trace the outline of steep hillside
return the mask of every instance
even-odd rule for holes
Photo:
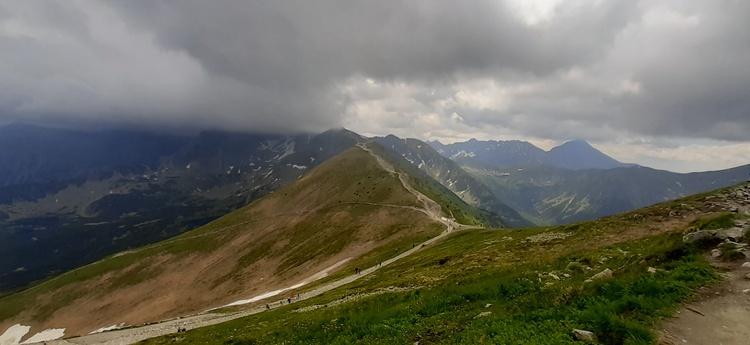
[[[11,180],[25,183],[0,186],[0,294],[99,259],[115,252],[169,238],[193,229],[257,199],[295,180],[318,164],[363,140],[359,135],[342,129],[333,130],[317,135],[282,135],[218,132],[205,132],[191,139],[140,133],[79,132],[16,125],[0,129],[24,136],[16,142],[0,136],[0,162],[16,162],[0,166],[11,175]]]
[[[682,174],[642,167],[634,167],[600,170],[586,170],[578,171],[542,166],[513,169],[494,168],[489,166],[481,167],[465,167],[469,173],[488,186],[499,199],[505,201],[528,218],[543,224],[563,224],[592,219],[632,210],[649,205],[727,186],[746,180],[750,169],[749,165],[726,170],[698,173]]]
[[[424,142],[414,139],[401,139],[392,135],[384,137],[373,138],[376,142],[400,155],[405,159],[461,198],[464,201],[474,207],[490,211],[502,220],[504,226],[513,227],[531,226],[532,223],[523,218],[518,212],[497,199],[485,185],[476,180],[450,159],[444,157]]]
[[[199,328],[150,340],[146,344],[198,344],[211,343],[256,344],[300,343],[309,344],[414,344],[582,344],[581,337],[589,335],[593,344],[656,344],[659,339],[660,322],[674,314],[679,306],[699,296],[696,292],[719,281],[722,277],[710,263],[719,260],[738,268],[742,261],[731,262],[730,250],[718,249],[719,257],[708,260],[705,252],[723,240],[706,237],[696,243],[689,239],[712,233],[732,234],[731,241],[748,241],[750,210],[750,186],[744,184],[707,194],[697,195],[594,221],[558,227],[496,231],[490,230],[466,230],[452,234],[441,241],[353,283],[322,296],[300,301],[210,327]],[[723,327],[715,322],[719,315],[701,316],[700,321],[714,324],[718,332],[729,336],[745,326],[748,302],[738,305],[718,305],[740,317],[734,327]],[[746,302],[746,294],[716,289],[722,295],[731,293]],[[681,317],[702,311],[683,309]],[[732,242],[737,248],[748,244]],[[740,269],[737,274],[746,274],[747,269]],[[192,328],[189,319],[182,324]],[[739,254],[746,258],[750,251]]]
[[[153,168],[157,165],[161,157],[176,152],[191,139],[186,137],[130,131],[111,131],[89,132],[49,128],[23,124],[12,124],[0,127],[0,187],[13,185],[42,183],[62,180],[104,171],[108,169],[133,163]],[[9,197],[5,192],[4,197]]]
[[[99,328],[121,323],[138,324],[201,311],[297,284],[338,263],[354,262],[377,248],[388,248],[390,254],[412,248],[403,244],[414,243],[439,234],[445,227],[420,210],[423,206],[406,190],[397,176],[385,171],[371,155],[359,148],[352,148],[332,158],[297,181],[247,206],[194,231],[160,243],[122,253],[73,271],[22,292],[0,298],[0,330],[16,323],[30,324],[35,329],[66,328],[66,334],[84,334]]]

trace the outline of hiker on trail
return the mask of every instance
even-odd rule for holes
[[[291,304],[291,297],[287,299],[289,305],[290,304]]]
[[[266,305],[267,310],[270,310],[270,306],[271,305],[267,304]]]

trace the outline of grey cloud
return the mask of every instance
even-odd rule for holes
[[[745,140],[750,132],[750,78],[749,5],[743,1],[682,1],[654,3],[645,1],[563,2],[551,18],[536,25],[527,25],[511,6],[499,1],[338,1],[210,2],[190,0],[182,1],[89,3],[85,2],[45,3],[30,1],[6,2],[0,10],[0,123],[27,118],[39,122],[93,122],[103,125],[132,125],[189,128],[221,128],[278,131],[319,130],[344,123],[358,101],[378,100],[382,110],[397,113],[400,117],[367,114],[370,133],[386,132],[398,126],[415,126],[414,114],[436,114],[447,120],[456,111],[467,128],[492,128],[525,136],[563,140],[577,137],[602,140],[618,135],[677,136]],[[500,110],[447,102],[466,89],[475,79],[490,79],[509,88],[509,104]],[[674,28],[681,15],[693,16],[698,21],[685,28]],[[357,84],[367,77],[387,86],[379,90]],[[639,88],[631,92],[612,91],[625,80]],[[407,85],[408,95],[395,94],[403,91],[390,85]]]

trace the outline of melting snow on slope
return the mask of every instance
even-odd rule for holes
[[[41,342],[49,341],[61,338],[64,336],[65,328],[56,328],[54,329],[47,329],[43,331],[36,334],[30,338],[20,344],[29,344]]]
[[[30,331],[30,326],[23,325],[19,324],[15,324],[7,329],[0,337],[0,345],[12,345],[19,344],[22,337],[26,335]]]
[[[124,323],[120,323],[122,324],[103,327],[101,328],[93,331],[88,334],[102,333],[100,332],[102,332],[119,329],[124,327],[125,324]]]
[[[467,152],[463,150],[460,151],[451,156],[451,159],[453,159],[461,157],[474,157],[477,155],[473,152]]]
[[[326,277],[330,271],[342,265],[351,259],[351,256],[338,262],[319,272],[305,280],[300,283],[281,289],[268,292],[262,294],[249,299],[241,300],[236,301],[226,305],[219,308],[241,305],[250,303],[254,302],[270,297],[277,295],[286,291],[292,290],[303,286],[313,281]],[[214,308],[213,310],[218,308]]]
[[[58,339],[64,336],[65,328],[51,329],[47,329],[36,334],[22,343],[21,340],[29,331],[31,327],[26,325],[16,324],[6,330],[0,337],[0,345],[7,345],[28,344],[47,341]]]

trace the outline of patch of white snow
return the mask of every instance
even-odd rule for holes
[[[52,329],[47,329],[38,333],[26,340],[20,343],[23,344],[31,344],[35,343],[55,340],[63,337],[65,333],[65,328],[56,328]]]
[[[102,333],[100,332],[102,332],[119,329],[124,327],[125,324],[124,323],[120,323],[122,324],[103,327],[101,328],[93,331],[88,334]]]
[[[28,333],[31,327],[29,326],[19,324],[15,324],[7,329],[0,337],[0,345],[14,345],[19,344],[21,339]]]

